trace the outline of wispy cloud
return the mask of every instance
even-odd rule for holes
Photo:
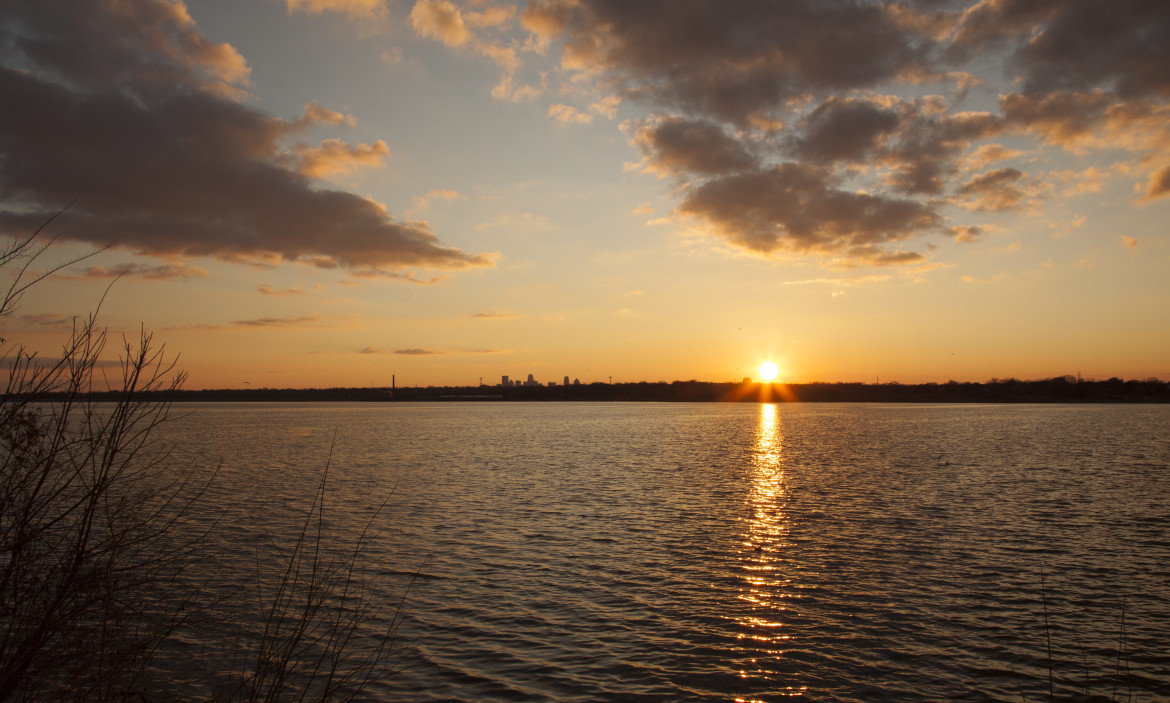
[[[512,313],[479,312],[468,315],[470,317],[480,319],[493,319],[497,320],[502,319],[513,319],[517,317],[517,315]]]
[[[343,326],[340,319],[335,317],[324,317],[315,314],[307,316],[293,317],[268,317],[236,320],[222,324],[207,323],[184,326],[175,326],[164,328],[164,331],[219,331],[235,329],[290,328],[308,327],[313,328],[332,328]]]
[[[25,324],[30,326],[55,329],[65,329],[70,327],[73,323],[74,317],[58,313],[36,313],[34,314],[22,314],[19,319]]]
[[[265,295],[277,296],[301,295],[310,292],[306,289],[294,286],[282,289],[277,289],[268,284],[263,284],[258,288],[259,292]],[[325,286],[318,284],[314,286],[314,290],[323,290]]]
[[[127,263],[110,266],[93,266],[85,269],[80,277],[89,278],[138,278],[148,280],[167,280],[187,278],[205,278],[209,276],[208,271],[203,267],[181,264],[148,265],[133,263]],[[67,275],[66,278],[78,278],[77,276]]]
[[[386,0],[285,0],[289,12],[302,12],[310,14],[319,14],[327,11],[341,13],[356,19],[368,19],[379,18],[385,15],[386,9]]]
[[[563,124],[580,124],[587,125],[592,123],[593,119],[592,115],[565,104],[553,104],[548,111],[548,116]]]

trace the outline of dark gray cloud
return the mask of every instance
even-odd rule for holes
[[[726,133],[721,125],[707,120],[686,120],[678,118],[668,118],[638,127],[631,140],[647,158],[651,169],[663,174],[692,173],[707,175],[722,174],[751,169],[757,166],[757,160],[743,143]]]
[[[406,348],[396,350],[392,353],[399,355],[421,356],[426,355],[443,355],[448,353],[440,350],[435,350],[427,348]]]
[[[693,189],[678,207],[682,213],[700,217],[712,224],[732,242],[747,249],[761,253],[814,254],[847,258],[859,258],[867,262],[883,262],[906,259],[900,254],[889,260],[881,245],[904,240],[938,225],[941,219],[928,207],[914,200],[877,196],[837,188],[826,169],[787,163],[774,168],[712,179]]]
[[[146,254],[220,257],[225,259],[306,260],[319,264],[391,271],[406,268],[457,269],[491,264],[491,258],[443,245],[424,224],[395,222],[378,203],[347,192],[318,187],[283,141],[305,126],[307,119],[336,124],[331,112],[313,104],[302,119],[285,122],[236,101],[247,80],[248,64],[230,45],[213,43],[198,31],[182,4],[157,0],[48,0],[35,3],[5,3],[0,10],[0,92],[5,106],[0,115],[0,232],[15,234],[30,230],[69,202],[76,202],[58,231],[62,237],[104,245],[112,243]],[[385,156],[385,144],[314,152],[313,173],[330,170],[322,160],[334,152],[351,165],[354,150]]]
[[[719,3],[701,1],[539,0],[528,4],[523,16],[526,28],[555,45],[568,72],[595,78],[600,87],[661,111],[634,126],[631,143],[643,154],[646,170],[673,175],[683,196],[675,212],[697,218],[730,243],[761,254],[818,254],[855,263],[896,263],[922,259],[904,243],[924,235],[974,240],[981,230],[968,224],[945,222],[944,207],[996,211],[1024,209],[1039,191],[1035,178],[1013,167],[971,177],[969,155],[991,138],[1024,134],[1076,152],[1109,146],[1144,155],[1142,164],[1164,164],[1170,138],[1164,101],[1170,94],[1170,3],[1152,0],[804,0]],[[1014,91],[1001,96],[998,112],[965,112],[960,105],[981,79],[1004,80]],[[1149,173],[1144,200],[1170,195],[1163,170]],[[908,86],[919,98],[891,97]],[[1001,148],[1007,159],[1023,153]]]
[[[879,149],[883,137],[895,131],[901,122],[898,112],[890,107],[864,99],[832,97],[816,107],[802,123],[800,136],[795,139],[794,148],[795,154],[802,159],[821,162],[830,161],[857,161],[863,159]]]
[[[588,67],[606,71],[611,82],[627,96],[740,125],[750,125],[753,115],[770,113],[790,100],[820,93],[868,87],[923,68],[931,41],[879,3],[870,2],[811,0],[747,0],[728,4],[697,0],[663,0],[632,2],[621,0],[546,0],[527,4],[523,17],[526,26],[547,37],[564,37],[564,62],[571,67]]]
[[[1061,90],[1079,91],[1099,86],[1126,100],[1170,96],[1170,18],[1170,3],[1158,0],[1009,0],[981,4],[966,16],[952,46],[968,51],[1003,41],[1006,36],[1016,39],[1012,65],[1023,79],[1024,93],[1036,95]]]

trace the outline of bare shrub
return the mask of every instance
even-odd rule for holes
[[[0,339],[0,360],[8,376],[0,400],[0,700],[113,700],[185,697],[154,664],[156,656],[183,627],[214,612],[224,618],[224,593],[208,593],[191,574],[215,570],[214,558],[200,549],[215,521],[194,517],[195,509],[216,473],[193,466],[173,466],[155,431],[171,417],[170,393],[181,387],[185,376],[146,331],[122,344],[117,374],[108,379],[101,358],[108,340],[94,313],[76,322],[57,359],[43,360],[22,346]],[[233,700],[326,700],[353,697],[390,672],[400,604],[371,598],[361,577],[360,559],[371,538],[370,523],[343,553],[331,545],[324,530],[324,476],[303,528],[276,582],[256,584],[265,626],[233,671],[209,674],[237,682],[225,696]],[[10,315],[26,290],[77,259],[35,273],[31,267],[51,245],[38,239],[41,229],[0,251],[0,272],[13,278],[0,303],[0,321]],[[371,637],[368,625],[374,621],[391,623]]]

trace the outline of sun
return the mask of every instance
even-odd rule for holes
[[[768,361],[760,365],[758,369],[759,378],[764,382],[772,382],[779,376],[779,368],[774,362]]]

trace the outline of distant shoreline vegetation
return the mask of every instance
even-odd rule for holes
[[[695,381],[607,383],[602,382],[574,385],[512,387],[492,386],[453,386],[344,388],[172,390],[166,396],[172,402],[410,402],[429,401],[462,402],[559,401],[608,402],[870,402],[899,403],[1170,403],[1170,383],[1158,379],[1086,381],[1067,376],[1040,380],[994,379],[986,383],[960,382],[910,384],[894,383],[806,383],[802,384],[713,382]],[[87,394],[87,400],[116,399],[117,392]]]

